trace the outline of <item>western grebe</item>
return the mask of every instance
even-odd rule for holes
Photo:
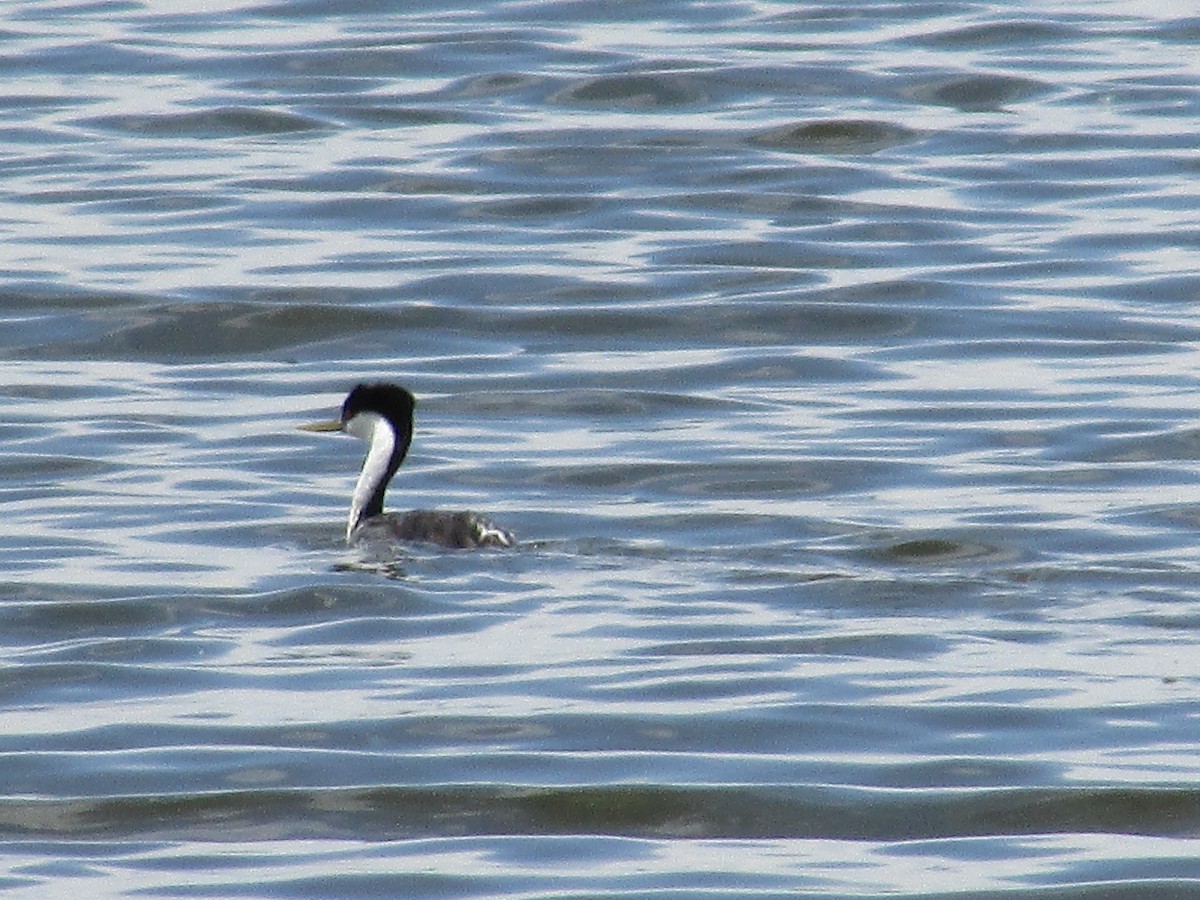
[[[300,426],[302,430],[318,432],[345,432],[367,442],[368,450],[352,496],[346,536],[349,543],[363,530],[378,531],[396,540],[433,543],[452,548],[511,547],[515,542],[514,535],[475,513],[463,511],[416,510],[405,513],[383,513],[384,495],[390,481],[404,459],[412,440],[414,397],[407,389],[388,383],[359,384],[349,393],[342,406],[339,419]]]

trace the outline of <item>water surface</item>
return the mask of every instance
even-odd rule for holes
[[[491,3],[396,12],[388,3],[229,3],[10,3],[0,13],[0,409],[0,665],[0,887],[10,896],[292,897],[1189,896],[1200,894],[1196,671],[1198,474],[1195,134],[1200,131],[1194,18],[1143,4],[770,3]],[[401,380],[419,396],[417,437],[389,504],[483,509],[523,539],[517,552],[455,553],[413,546],[382,554],[343,545],[344,515],[361,447],[294,428],[333,411],[357,379]]]

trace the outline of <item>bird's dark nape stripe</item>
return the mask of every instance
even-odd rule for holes
[[[413,433],[413,413],[416,399],[407,389],[393,384],[381,382],[377,383],[359,383],[348,395],[342,407],[341,418],[344,423],[363,412],[371,412],[382,416],[390,422],[395,440],[384,478],[378,483],[362,511],[363,518],[382,515],[385,495],[391,479],[402,463],[410,447]]]

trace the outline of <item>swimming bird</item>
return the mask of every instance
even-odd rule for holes
[[[415,398],[407,389],[391,383],[360,383],[347,395],[337,420],[301,425],[302,430],[318,432],[345,432],[367,442],[368,450],[352,496],[346,535],[348,543],[360,536],[382,536],[401,541],[426,542],[452,548],[511,547],[515,542],[513,535],[481,516],[467,511],[416,510],[405,513],[383,513],[384,495],[390,481],[404,459],[412,440]]]

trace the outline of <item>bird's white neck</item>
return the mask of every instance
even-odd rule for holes
[[[347,422],[345,428],[346,432],[368,443],[369,448],[353,493],[347,528],[347,541],[351,538],[364,516],[381,511],[381,509],[368,511],[373,499],[377,497],[381,508],[382,498],[382,488],[390,477],[389,465],[395,446],[395,432],[389,421],[384,417],[372,412],[360,412]]]

